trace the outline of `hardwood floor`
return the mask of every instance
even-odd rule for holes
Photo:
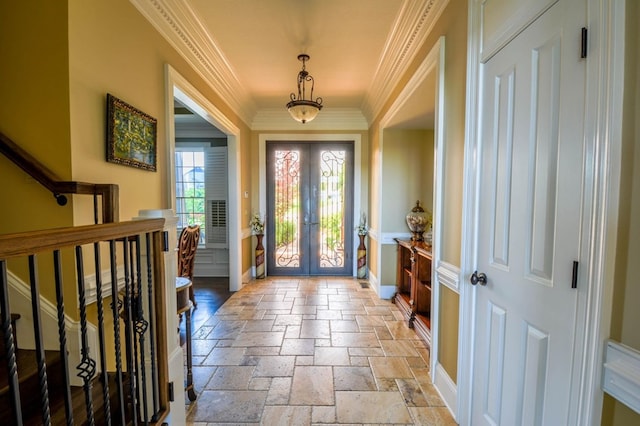
[[[233,293],[229,291],[229,281],[227,277],[194,277],[195,299],[197,304],[196,308],[192,311],[192,331],[199,330],[202,326],[229,298]],[[184,320],[180,322],[181,339],[182,344],[184,341]]]

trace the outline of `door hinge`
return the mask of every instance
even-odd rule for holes
[[[170,402],[173,402],[175,400],[174,389],[174,384],[173,382],[169,382],[168,385],[168,398]]]
[[[581,32],[581,58],[586,58],[587,56],[587,49],[588,31],[586,27],[582,27]]]
[[[576,289],[577,288],[578,270],[578,266],[579,262],[577,261],[573,261],[572,276],[572,282],[571,287],[572,289]]]

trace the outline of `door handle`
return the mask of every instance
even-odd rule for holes
[[[476,285],[479,283],[483,286],[487,284],[487,277],[485,273],[479,273],[476,269],[470,277],[470,282],[472,285]]]

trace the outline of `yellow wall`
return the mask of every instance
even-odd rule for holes
[[[22,2],[4,1],[0,3],[0,89],[2,100],[0,104],[0,131],[41,162],[62,180],[69,180],[71,176],[68,64],[67,37],[67,2],[52,2],[43,0],[29,2],[28,7]],[[3,207],[0,211],[0,234],[72,225],[72,206],[70,202],[66,207],[58,206],[52,194],[0,154],[0,197],[3,201]]]
[[[464,152],[467,31],[467,0],[451,0],[401,81],[379,115],[371,126],[371,138],[372,177],[370,183],[372,197],[371,201],[372,205],[386,205],[387,192],[380,191],[381,200],[377,200],[376,175],[380,162],[385,163],[386,138],[385,134],[384,149],[380,149],[380,136],[377,131],[380,120],[393,104],[397,97],[441,36],[445,35],[445,112],[444,189],[443,204],[445,213],[442,223],[443,242],[441,248],[444,260],[454,265],[460,265]],[[455,380],[457,374],[458,322],[459,312],[458,295],[441,286],[443,296],[440,323],[442,328],[440,333],[439,360],[450,377]],[[384,260],[377,270],[389,268]],[[376,224],[380,225],[380,218],[374,218]],[[383,251],[383,257],[390,253]],[[386,277],[387,273],[380,273]]]
[[[409,232],[406,222],[406,214],[415,206],[417,199],[425,210],[433,212],[434,150],[433,130],[409,130],[387,129],[383,131],[382,166],[382,195],[383,199],[381,227],[381,232]]]
[[[74,180],[118,184],[120,188],[120,220],[128,220],[137,215],[140,209],[168,208],[171,204],[167,197],[167,132],[165,92],[165,64],[169,64],[235,124],[241,129],[241,137],[249,134],[248,129],[220,98],[163,38],[128,0],[102,0],[87,2],[69,2],[69,50],[72,158]],[[157,119],[157,173],[105,162],[106,100],[108,92]],[[76,203],[75,225],[92,221],[91,201],[84,198]],[[247,174],[241,172],[240,177],[246,179]],[[245,144],[240,141],[241,152]]]
[[[623,106],[622,161],[621,170],[620,199],[614,284],[614,304],[610,337],[640,351],[640,311],[637,307],[637,303],[640,298],[640,285],[637,278],[636,260],[640,258],[640,186],[640,62],[640,32],[637,27],[640,20],[640,8],[636,0],[626,1],[626,36],[624,96]],[[622,426],[640,424],[640,414],[636,413],[623,404],[605,394],[602,419],[602,425]]]
[[[240,172],[243,187],[250,185],[251,170],[248,164],[250,156],[249,129],[230,109],[227,105],[159,34],[128,0],[95,0],[90,2],[1,2],[0,8],[0,91],[3,100],[0,104],[0,130],[62,179],[94,183],[119,184],[120,220],[125,221],[137,216],[139,210],[170,207],[167,197],[167,132],[165,92],[165,64],[169,64],[239,128]],[[90,196],[73,196],[66,207],[58,207],[53,196],[0,155],[0,178],[7,184],[1,185],[0,196],[14,207],[0,209],[0,233],[12,233],[27,230],[93,223],[93,202]],[[112,94],[157,119],[157,173],[106,162],[106,93]],[[74,267],[65,262],[65,296],[68,301],[75,298]],[[54,300],[54,291],[43,271],[42,293],[50,300]],[[250,256],[249,244],[243,244],[243,264]],[[21,267],[9,265],[10,269],[24,277]],[[248,209],[249,200],[242,199],[242,210]]]
[[[440,312],[439,333],[438,359],[447,373],[454,383],[457,382],[458,338],[458,332],[459,318],[458,314],[459,308],[459,294],[442,285],[440,287]]]

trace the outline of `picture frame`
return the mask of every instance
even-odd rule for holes
[[[157,120],[113,95],[107,93],[107,162],[125,165],[155,172],[157,163]]]

